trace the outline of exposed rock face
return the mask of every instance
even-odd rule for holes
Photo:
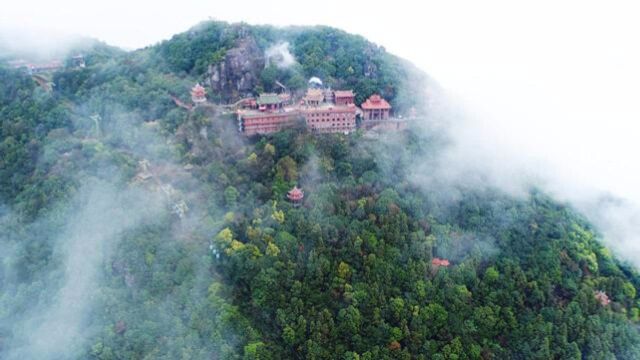
[[[265,65],[265,61],[263,53],[257,45],[253,38],[248,36],[238,39],[235,47],[227,51],[224,58],[220,63],[209,66],[208,73],[210,85],[213,90],[220,95],[223,102],[229,102],[252,94],[252,91],[259,81],[260,74]]]
[[[365,51],[366,60],[364,66],[364,71],[363,75],[368,78],[374,78],[378,76],[378,67],[376,63],[372,60],[376,54],[378,54],[381,50],[373,46],[369,46]]]

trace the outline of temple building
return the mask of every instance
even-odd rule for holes
[[[53,72],[58,70],[63,67],[63,63],[59,60],[55,60],[45,63],[40,63],[34,64],[21,59],[15,60],[7,61],[7,64],[13,68],[17,69],[21,69],[25,71],[29,75],[47,72]]]
[[[323,94],[324,100],[326,103],[335,103],[335,98],[333,89],[327,88],[323,90]]]
[[[265,93],[260,95],[256,102],[260,111],[270,111],[282,109],[283,105],[283,100],[278,94],[272,93]]]
[[[309,88],[303,100],[304,100],[304,104],[308,106],[319,106],[324,100],[324,94],[322,89]]]
[[[73,56],[71,59],[73,66],[80,68],[85,68],[86,66],[85,60],[83,55],[80,54],[80,55]]]
[[[238,112],[238,117],[239,131],[247,135],[266,134],[276,132],[284,129],[293,125],[300,114],[296,111],[263,112],[252,110]]]
[[[432,266],[437,268],[438,267],[442,266],[447,267],[451,264],[450,263],[447,259],[443,259],[435,257],[436,258],[433,258],[431,262]]]
[[[399,119],[390,119],[390,113],[391,107],[388,102],[377,94],[373,95],[362,104],[362,111],[355,104],[355,95],[353,90],[333,90],[323,87],[321,79],[311,78],[305,95],[294,102],[290,93],[284,92],[280,94],[270,93],[261,93],[257,99],[249,98],[239,104],[237,110],[238,130],[246,135],[265,134],[276,132],[295,125],[300,121],[304,120],[309,131],[317,133],[350,133],[357,129],[356,117],[363,115],[363,122],[359,125],[364,129],[370,130],[375,129],[381,131],[400,130],[405,127],[405,122]]]
[[[34,74],[46,72],[53,72],[58,70],[62,68],[64,64],[60,61],[58,60],[54,60],[46,63],[34,64],[30,65],[29,72],[32,74]]]
[[[238,106],[239,109],[256,109],[258,108],[257,101],[255,98],[246,98],[239,101]]]
[[[296,109],[284,106],[290,101],[290,95],[283,96],[283,94],[263,93],[254,101],[250,100],[247,108],[237,111],[239,131],[245,133],[246,135],[265,134],[276,132],[293,125],[300,114]]]
[[[292,97],[290,93],[283,92],[283,93],[278,94],[278,96],[283,106],[284,105],[290,105],[292,100]]]
[[[594,295],[595,299],[603,306],[605,306],[609,305],[611,301],[607,294],[603,291],[596,291]]]
[[[196,83],[196,84],[191,90],[191,96],[192,100],[196,105],[202,103],[206,102],[206,92],[205,88],[198,83]]]
[[[355,102],[355,95],[352,90],[336,90],[334,93],[334,100],[336,105],[345,105],[354,104]]]
[[[307,125],[308,129],[313,132],[324,133],[335,133],[339,132],[344,133],[348,133],[354,131],[356,127],[356,115],[357,107],[353,104],[343,106],[323,104],[325,105],[302,110],[302,113]]]
[[[389,119],[390,115],[391,105],[384,99],[378,94],[374,94],[361,104],[361,106],[363,113],[363,121],[374,120],[385,120]]]
[[[294,186],[294,188],[287,193],[287,198],[294,203],[298,204],[302,201],[304,197],[304,193],[301,189],[296,186]]]

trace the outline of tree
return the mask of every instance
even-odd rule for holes
[[[232,207],[236,205],[239,194],[238,190],[234,187],[233,186],[229,186],[225,188],[224,195],[225,203],[228,207]]]
[[[279,74],[278,68],[274,64],[270,64],[261,71],[260,78],[262,83],[265,91],[270,92],[272,91],[276,81]]]
[[[278,161],[276,165],[276,174],[277,178],[281,179],[286,181],[293,182],[297,181],[298,176],[297,167],[297,163],[289,156],[285,156]]]

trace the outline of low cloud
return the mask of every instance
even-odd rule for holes
[[[540,98],[523,99],[514,94],[507,94],[489,86],[486,91],[494,91],[490,96],[469,99],[450,94],[431,94],[438,98],[429,100],[438,105],[429,107],[426,121],[419,127],[427,134],[440,136],[443,145],[434,157],[418,161],[410,179],[416,185],[441,189],[453,201],[461,196],[463,189],[481,190],[498,189],[511,196],[526,199],[533,188],[541,189],[550,194],[558,201],[569,205],[585,216],[602,236],[602,241],[620,258],[640,267],[640,193],[628,184],[636,174],[633,154],[622,150],[621,145],[627,143],[628,135],[609,129],[597,135],[596,130],[609,120],[603,117],[598,123],[586,122],[580,127],[575,127],[575,121],[563,121],[564,116],[569,116],[571,108],[555,106],[540,100],[536,109],[532,109],[530,101]],[[480,104],[472,100],[495,98],[503,94],[506,105],[501,107],[498,101],[490,101]],[[624,117],[609,121],[613,125],[622,122]],[[584,115],[584,109],[577,112]]]
[[[280,42],[269,47],[265,52],[265,58],[267,59],[267,63],[273,64],[282,69],[289,67],[297,63],[294,56],[289,50],[289,42]]]
[[[162,199],[156,194],[139,189],[119,190],[111,184],[96,180],[84,185],[71,202],[71,206],[64,216],[65,222],[60,233],[54,236],[52,256],[56,262],[64,265],[59,268],[59,283],[46,281],[49,277],[44,274],[42,294],[29,310],[17,316],[14,320],[13,337],[9,343],[5,355],[7,359],[31,359],[60,358],[83,352],[86,340],[93,335],[88,324],[96,321],[92,313],[94,300],[100,287],[102,267],[127,231],[156,219],[164,208]],[[8,261],[8,255],[3,253],[3,260]]]

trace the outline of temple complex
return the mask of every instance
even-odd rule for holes
[[[61,60],[56,59],[45,62],[32,62],[22,59],[6,60],[7,65],[15,69],[19,69],[30,75],[37,74],[54,72],[61,69],[65,68],[65,62]],[[84,68],[86,65],[83,55],[76,55],[69,59],[68,67]]]
[[[364,130],[375,129],[385,131],[399,130],[404,128],[405,121],[400,119],[390,119],[391,105],[379,95],[373,95],[362,104],[362,111],[355,103],[355,93],[351,90],[332,90],[328,88],[323,88],[322,81],[317,78],[312,78],[304,96],[294,101],[292,93],[284,92],[279,94],[271,93],[262,93],[257,99],[251,98],[244,99],[238,103],[237,114],[239,131],[247,135],[264,134],[273,133],[292,126],[299,120],[304,120],[309,131],[319,133],[349,133],[355,131],[357,127],[357,118],[362,115],[363,119],[361,126]]]
[[[390,115],[391,105],[384,99],[378,94],[374,94],[361,104],[361,106],[363,113],[363,121],[374,120],[385,120],[389,119]]]

